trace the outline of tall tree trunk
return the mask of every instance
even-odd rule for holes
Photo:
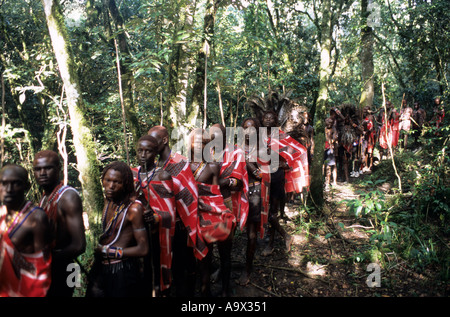
[[[367,19],[370,13],[368,10],[368,6],[369,0],[361,0],[361,45],[360,58],[362,70],[361,74],[362,78],[362,85],[363,85],[360,102],[360,107],[362,108],[366,106],[372,107],[373,103],[374,93],[374,81],[373,44],[374,41],[373,30],[367,23]]]
[[[184,1],[183,6],[180,10],[182,19],[175,29],[173,37],[173,48],[169,66],[168,95],[170,126],[177,127],[184,126],[186,123],[187,105],[186,106],[189,74],[191,70],[191,58],[188,52],[189,39],[193,33],[194,13],[195,11],[196,1]]]
[[[314,160],[312,160],[311,175],[311,184],[310,188],[313,201],[318,207],[322,206],[324,201],[323,196],[323,156],[325,145],[325,119],[327,114],[327,110],[329,93],[329,79],[332,71],[331,62],[332,34],[331,0],[324,0],[321,5],[322,15],[319,32],[320,32],[321,48],[319,78],[320,83],[316,105],[314,120],[314,125],[315,135],[314,140],[315,144],[314,153]]]
[[[100,175],[99,164],[96,156],[95,147],[95,143],[89,126],[85,117],[85,111],[77,73],[75,67],[69,38],[59,2],[56,0],[41,0],[44,8],[49,32],[53,48],[58,65],[60,74],[65,87],[74,145],[77,159],[77,168],[79,172],[79,179],[81,184],[85,211],[89,214],[94,215],[94,213],[100,211],[103,205],[103,196],[99,180]]]
[[[292,64],[290,60],[287,48],[282,42],[279,35],[277,25],[277,21],[274,20],[274,13],[273,15],[272,10],[278,10],[273,8],[272,9],[271,1],[267,0],[266,3],[266,10],[268,14],[270,25],[274,35],[275,40],[277,45],[281,50],[279,53],[288,73],[292,74],[294,71]],[[278,14],[275,15],[278,16]],[[270,91],[270,86],[269,89]]]

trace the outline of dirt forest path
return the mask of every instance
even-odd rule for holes
[[[233,297],[362,297],[445,296],[449,288],[433,285],[433,277],[415,273],[397,259],[393,259],[394,265],[387,270],[380,269],[381,287],[368,287],[367,280],[373,269],[368,270],[369,261],[358,258],[362,251],[370,246],[370,237],[365,231],[367,224],[358,223],[354,217],[349,215],[344,200],[356,198],[357,194],[351,183],[340,183],[326,193],[327,205],[323,215],[312,219],[301,205],[301,200],[296,200],[294,204],[288,204],[285,209],[286,218],[280,222],[287,232],[294,237],[290,252],[284,250],[284,242],[279,234],[275,235],[275,251],[269,256],[260,255],[267,242],[259,238],[255,258],[254,272],[248,285],[242,286],[236,283],[245,264],[246,234],[240,231],[234,240],[232,260],[232,280],[231,284]],[[213,283],[213,290],[219,291],[220,283]],[[300,222],[302,225],[303,231],[298,231]],[[370,281],[377,282],[373,276]],[[215,256],[215,264],[219,258]]]

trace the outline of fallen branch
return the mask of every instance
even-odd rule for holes
[[[308,278],[320,281],[326,284],[329,284],[329,281],[323,279],[312,275],[311,274],[300,269],[289,268],[285,267],[281,267],[263,264],[257,263],[255,263],[255,265],[273,269],[283,270],[297,273],[301,274]]]
[[[260,290],[265,292],[276,297],[282,297],[282,296],[276,293],[270,291],[252,282],[250,282],[250,286],[251,285],[255,287]]]
[[[373,226],[367,227],[369,226],[365,226],[354,224],[356,225],[352,225],[344,228],[347,228],[345,229],[350,228],[357,228],[370,229],[374,229],[374,227]]]

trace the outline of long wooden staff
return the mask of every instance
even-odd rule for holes
[[[3,165],[4,159],[4,135],[6,123],[5,118],[5,87],[3,75],[3,70],[0,74],[1,82],[2,97],[1,97],[2,117],[1,136],[1,156],[0,167],[4,166]]]
[[[127,164],[130,165],[129,152],[128,145],[128,141],[126,133],[126,120],[124,102],[123,97],[122,84],[120,67],[119,52],[118,48],[117,41],[118,40],[114,39],[114,42],[116,54],[116,61],[118,76],[119,92],[122,111],[123,126],[123,130],[125,143],[126,154],[127,160]]]
[[[387,112],[385,94],[384,82],[382,82],[382,90],[384,111],[385,121],[385,131],[386,135],[387,143],[390,153],[393,167],[399,183],[399,188],[400,194],[402,191],[402,186],[401,179],[397,171],[394,158],[391,141],[388,137]],[[391,137],[392,139],[392,134]]]
[[[153,254],[152,256],[154,249],[153,250],[152,233],[152,227],[150,223],[148,223],[149,228],[148,233],[148,240],[150,252],[149,253],[149,259],[151,268],[152,286],[152,297],[155,297],[155,272],[153,260]],[[150,180],[148,179],[147,162],[144,165],[144,171],[147,178],[147,192],[149,195],[149,184]],[[149,197],[145,197],[147,208],[148,210],[152,210],[149,203],[150,197],[148,196]],[[141,186],[141,183],[138,185]]]

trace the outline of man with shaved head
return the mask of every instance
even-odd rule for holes
[[[248,192],[248,176],[245,158],[245,152],[237,145],[227,142],[226,128],[220,124],[215,124],[210,127],[210,136],[211,140],[220,141],[216,144],[222,145],[219,149],[215,148],[214,156],[220,165],[220,176],[219,183],[221,192],[224,198],[225,204],[231,209],[236,220],[236,225],[239,226],[241,231],[244,231],[249,211]],[[235,226],[227,240],[217,242],[220,258],[220,272],[222,279],[222,296],[230,296],[231,260],[232,244]]]
[[[66,281],[69,274],[67,270],[69,264],[73,263],[76,258],[84,252],[86,247],[85,230],[82,215],[83,211],[82,200],[77,190],[70,186],[64,184],[60,177],[61,169],[60,158],[56,152],[49,150],[44,150],[36,153],[33,163],[33,170],[36,181],[43,190],[43,194],[40,200],[40,206],[46,213],[48,217],[53,240],[52,247],[52,283],[47,296],[52,297],[72,297],[74,288],[68,286]]]
[[[159,156],[157,166],[168,172],[171,176],[173,181],[173,187],[175,198],[175,230],[173,244],[173,260],[172,264],[173,282],[177,297],[184,296],[193,296],[195,289],[195,269],[196,263],[195,258],[200,260],[204,258],[208,252],[206,244],[198,229],[198,189],[187,158],[176,152],[171,149],[169,143],[169,135],[167,129],[162,126],[154,126],[147,133],[154,137],[158,143],[157,149]]]
[[[156,296],[164,296],[169,293],[172,280],[172,274],[171,270],[172,264],[172,238],[175,228],[175,208],[172,177],[160,167],[156,166],[155,161],[158,143],[156,139],[149,135],[144,135],[138,140],[136,150],[137,154],[138,166],[131,168],[134,177],[137,199],[144,205],[144,218],[151,248],[148,256],[144,258],[144,276],[147,286],[153,285]]]
[[[25,198],[26,193],[30,186],[26,169],[18,165],[7,165],[0,170],[0,199],[2,203],[0,210],[0,297],[45,297],[51,282],[51,254],[49,248],[49,228],[48,219],[44,211]]]

